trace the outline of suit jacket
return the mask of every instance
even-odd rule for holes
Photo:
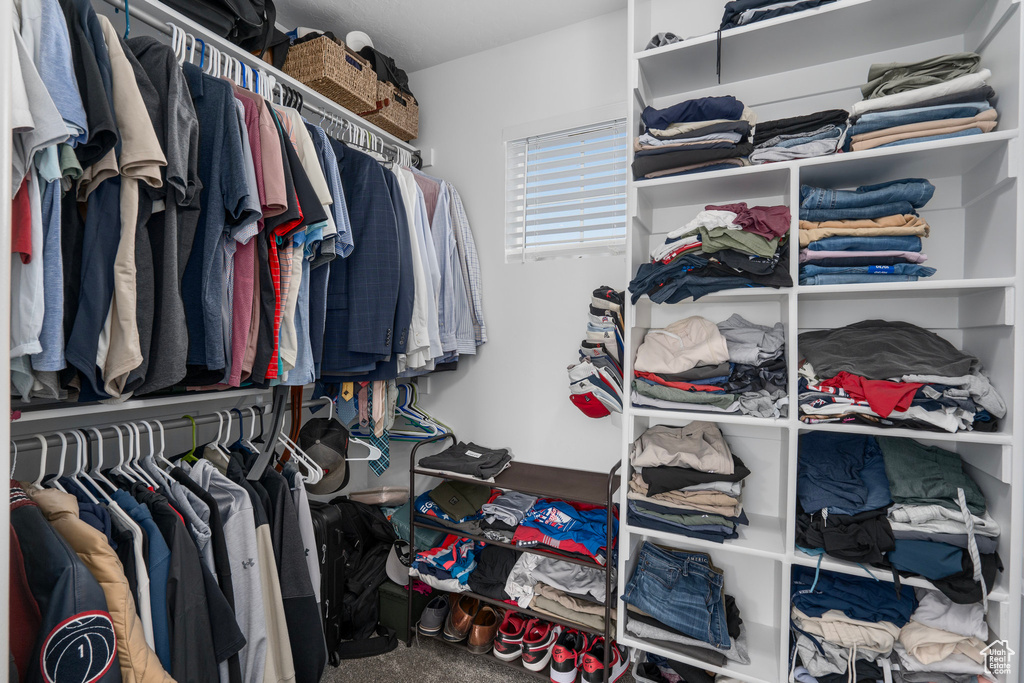
[[[401,276],[401,268],[398,223],[383,170],[374,159],[335,140],[330,141],[337,157],[345,195],[349,199],[348,205],[354,248],[351,256],[332,262],[328,285],[322,372],[326,374],[344,372],[350,368],[370,365],[387,358],[395,345],[395,320]]]
[[[394,333],[390,357],[377,363],[375,368],[366,372],[333,377],[339,381],[383,381],[397,378],[399,374],[397,359],[398,354],[406,352],[414,305],[415,285],[412,264],[412,247],[409,235],[409,227],[404,203],[399,185],[393,173],[385,172],[384,174],[396,216],[398,228],[400,261],[398,294],[394,314]]]

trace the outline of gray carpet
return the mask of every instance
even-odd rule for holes
[[[414,641],[412,647],[407,647],[401,642],[395,651],[383,655],[364,659],[344,661],[336,668],[328,666],[320,683],[536,683],[539,679],[520,671],[515,671],[500,663],[491,654],[477,656],[430,638],[420,638],[418,642]],[[618,683],[632,683],[632,676],[627,672]]]

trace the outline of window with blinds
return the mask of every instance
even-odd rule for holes
[[[506,262],[565,256],[617,253],[624,251],[626,231],[627,138],[625,119],[506,142]]]

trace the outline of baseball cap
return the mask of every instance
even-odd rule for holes
[[[411,557],[409,544],[404,540],[398,539],[393,544],[388,556],[386,564],[386,572],[389,579],[395,583],[402,586],[407,586],[410,581],[409,573],[412,561]]]
[[[432,501],[438,505],[442,510],[455,520],[461,520],[479,513],[482,505],[488,502],[491,494],[490,486],[457,481],[444,481],[431,491],[429,495]]]
[[[324,477],[315,484],[307,484],[307,491],[312,494],[319,495],[331,494],[345,487],[349,479],[349,469],[347,465],[348,432],[342,423],[335,419],[330,418],[313,418],[305,423],[299,433],[298,444],[306,454],[324,470]]]
[[[580,409],[587,416],[593,418],[599,418],[607,416],[611,413],[606,406],[594,396],[595,395],[591,392],[580,394],[571,394],[569,398],[576,407]]]

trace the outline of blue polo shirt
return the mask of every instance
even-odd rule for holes
[[[191,252],[185,268],[182,289],[189,339],[188,364],[214,370],[226,368],[221,298],[224,274],[224,253],[220,245],[226,231],[259,218],[250,208],[249,195],[256,193],[256,188],[249,188],[244,173],[243,150],[231,83],[206,75],[196,66],[186,63],[183,69],[199,123],[198,169],[202,186],[200,216]]]

